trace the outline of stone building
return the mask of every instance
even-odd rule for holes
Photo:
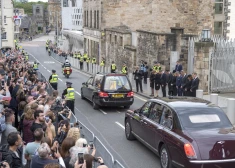
[[[99,1],[101,0],[93,1],[84,0],[83,5],[84,47],[90,56],[95,56],[100,61],[101,57],[105,57],[108,64],[113,60],[116,60],[119,70],[124,60],[131,67],[139,64],[142,59],[153,65],[153,61],[158,61],[168,69],[172,69],[174,67],[176,59],[181,59],[184,65],[187,63],[188,41],[189,38],[200,34],[203,29],[208,28],[213,32],[214,28],[213,12],[214,2],[206,0],[195,1],[195,0],[144,0],[140,1],[132,0],[125,0],[121,1],[113,0]]]
[[[48,24],[48,11],[46,10],[45,9],[43,4],[34,4],[33,7],[33,16],[36,20],[37,26],[37,30],[34,31],[40,31],[45,33],[46,31],[46,27]]]
[[[48,0],[48,5],[49,21],[49,26],[52,30],[56,30],[57,24],[57,18],[58,20],[58,24],[59,30],[61,30],[62,24],[61,8],[61,4],[60,0]]]

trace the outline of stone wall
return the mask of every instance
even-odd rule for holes
[[[213,29],[213,8],[214,2],[210,0],[121,0],[106,0],[102,2],[102,25],[101,29],[114,27],[121,25],[127,25],[133,31],[137,30],[141,30],[155,32],[170,33],[171,31],[170,27],[174,27],[175,25],[179,25],[185,29],[185,33],[189,33],[196,34],[200,33],[202,29],[206,27]]]
[[[201,89],[205,92],[209,91],[208,90],[208,86],[209,84],[208,80],[210,76],[208,75],[210,74],[209,69],[209,55],[211,54],[214,47],[214,43],[212,42],[199,42],[195,43],[195,48],[194,65],[194,72],[196,72],[200,80],[199,87]]]

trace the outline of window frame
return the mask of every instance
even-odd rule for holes
[[[163,111],[165,107],[166,106],[164,106],[160,103],[156,102],[152,102],[151,109],[150,110],[149,117],[148,118],[152,121],[158,124],[160,124],[161,116],[162,118]],[[161,113],[158,123],[155,119],[154,121],[152,117],[151,119],[151,114],[155,112],[151,111],[154,109],[155,105],[160,105],[161,107]]]
[[[139,113],[140,115],[145,117],[149,118],[150,112],[151,107],[153,102],[149,101],[150,102],[147,102],[140,108]],[[146,108],[145,106],[147,105],[145,104],[150,104],[148,108],[148,115],[144,115],[147,113],[143,113],[143,110],[142,112],[143,108]]]
[[[159,124],[165,128],[168,128],[166,129],[171,130],[175,128],[174,119],[174,115],[173,110],[169,107],[165,105],[163,107],[162,114]],[[167,110],[169,110],[171,112],[172,122],[171,128],[168,127],[162,124],[162,122],[164,115]]]

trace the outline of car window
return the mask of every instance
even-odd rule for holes
[[[165,107],[163,111],[163,115],[162,113],[160,124],[164,126],[165,127],[170,128],[168,129],[172,129],[173,125],[173,118],[172,111],[167,107]]]
[[[105,82],[104,85],[104,90],[114,91],[121,90],[119,91],[124,90],[130,90],[131,88],[130,84],[126,76],[106,76]]]
[[[141,107],[140,113],[145,116],[148,117],[149,117],[150,110],[151,102],[147,102],[147,104],[146,102],[142,108]]]
[[[159,123],[162,115],[163,106],[162,105],[158,103],[154,103],[152,106],[151,110],[150,111],[149,119],[150,119],[155,122],[158,123]]]
[[[87,82],[87,84],[91,85],[93,82],[93,78],[89,78]]]
[[[102,81],[102,80],[104,76],[100,74],[97,74],[95,77],[94,82],[94,86],[100,88]]]
[[[214,128],[227,128],[232,127],[232,125],[230,121],[228,119],[226,115],[221,109],[217,108],[178,108],[177,110],[179,114],[178,113],[179,119],[181,124],[184,129],[201,129],[199,130]]]

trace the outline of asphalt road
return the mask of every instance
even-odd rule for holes
[[[37,59],[40,64],[39,67],[40,72],[48,79],[51,74],[51,70],[54,68],[59,76],[58,90],[61,94],[66,87],[65,82],[68,81],[72,82],[77,94],[76,95],[76,101],[75,103],[76,109],[75,113],[77,118],[85,124],[102,142],[107,148],[111,152],[115,159],[119,160],[126,168],[160,168],[159,158],[147,148],[138,141],[130,141],[126,140],[124,132],[124,122],[125,110],[122,108],[103,108],[100,110],[94,110],[90,102],[81,99],[80,94],[82,83],[88,80],[89,76],[86,74],[74,69],[69,79],[67,79],[62,75],[61,68],[61,64],[48,55],[45,49],[45,43],[43,39],[37,40],[38,39],[33,40],[35,41],[22,43],[23,48],[31,55]],[[130,109],[136,109],[142,106],[146,100],[145,98],[139,96],[135,96],[135,100],[133,104]]]

